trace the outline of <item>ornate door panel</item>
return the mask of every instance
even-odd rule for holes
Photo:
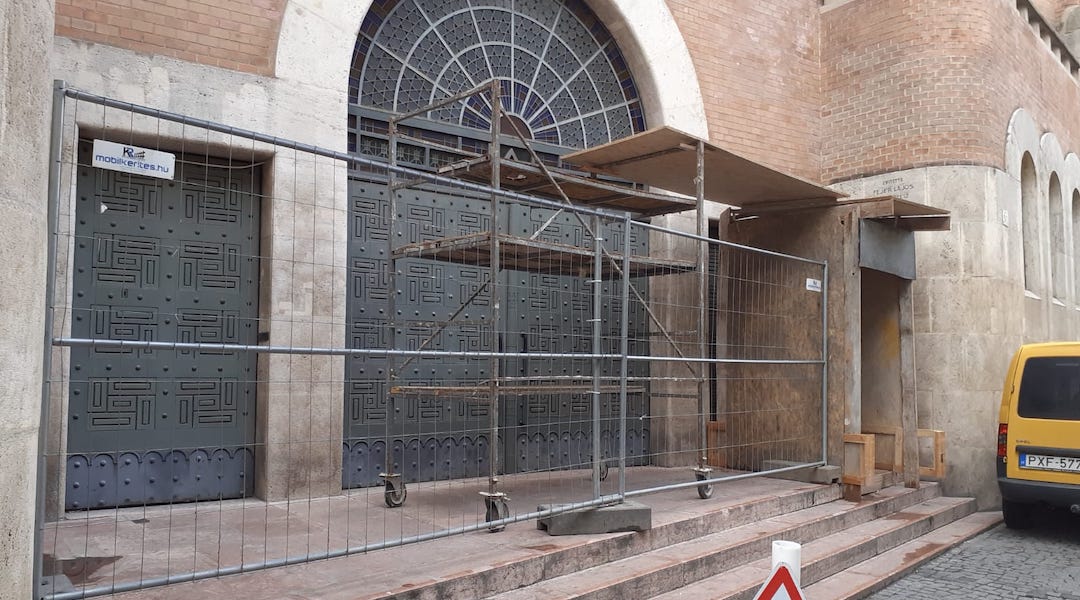
[[[257,171],[198,165],[179,161],[176,181],[160,180],[90,167],[89,143],[80,146],[73,269],[72,334],[75,338],[257,344],[259,216]],[[65,503],[69,510],[247,496],[252,492],[256,359],[255,353],[83,348],[71,349]]]
[[[347,361],[344,421],[343,487],[375,485],[384,466],[387,437],[392,439],[396,470],[412,481],[482,476],[488,473],[488,403],[449,394],[432,395],[388,394],[388,368],[395,368],[395,385],[453,386],[473,384],[488,377],[488,359],[403,359],[351,357]],[[490,349],[490,289],[483,289],[454,322],[437,332],[461,305],[482,287],[488,271],[482,267],[416,259],[399,260],[395,291],[390,289],[389,207],[385,184],[354,180],[350,182],[348,345],[354,348],[391,348],[390,293],[395,293],[396,348],[416,350],[430,337],[426,350],[483,351]],[[394,246],[490,230],[488,201],[406,189],[400,193]]]
[[[590,274],[574,277],[525,272],[510,272],[506,313],[507,351],[543,354],[592,353],[592,287],[588,282]],[[578,393],[542,393],[507,398],[503,424],[506,438],[506,471],[515,472],[564,468],[587,465],[593,452],[592,437],[593,412],[591,395],[585,391]],[[547,209],[516,207],[510,218],[511,234],[528,238],[547,223],[538,240],[591,248],[591,238],[575,214],[562,213],[549,222],[554,212]],[[508,359],[506,373],[538,382],[570,381],[588,388],[592,381],[592,360],[550,359],[539,357],[535,359]],[[620,349],[621,288],[618,278],[602,282],[601,353],[618,354]],[[645,392],[638,391],[628,394],[627,463],[639,464],[647,454],[648,433]],[[618,457],[619,413],[618,393],[605,393],[600,396],[601,453],[604,458]],[[630,300],[630,354],[647,354],[645,312],[637,301]],[[605,224],[600,232],[607,250],[622,253],[623,224]],[[616,360],[601,361],[601,375],[606,386],[617,385],[620,365]],[[648,240],[634,232],[631,241],[632,252],[645,253]],[[630,364],[630,377],[648,375],[647,364]],[[647,298],[647,280],[634,280],[634,284]],[[641,390],[645,384],[635,379],[629,386]]]
[[[489,408],[487,402],[444,391],[437,394],[388,394],[388,368],[395,368],[395,384],[445,387],[479,385],[489,377],[488,359],[419,359],[350,357],[347,364],[344,427],[343,487],[378,485],[389,437],[394,453],[394,469],[410,481],[486,476]],[[389,206],[385,183],[352,180],[350,186],[348,343],[354,348],[390,348],[390,237],[399,245],[491,230],[488,200],[409,190],[399,192],[396,236],[389,236]],[[430,337],[427,350],[487,351],[492,347],[490,331],[490,289],[469,300],[487,278],[488,268],[420,259],[397,260],[395,313],[397,348],[416,350]],[[499,274],[503,310],[500,347],[507,352],[562,353],[591,351],[591,292],[585,278],[509,271]],[[566,468],[586,462],[592,450],[591,403],[588,394],[537,394],[503,397],[499,430],[504,472]],[[591,361],[539,358],[502,360],[501,376],[539,379],[591,377]],[[627,447],[631,464],[645,460],[648,442],[645,393],[639,391],[629,397]],[[603,323],[604,352],[618,353],[620,302],[618,280],[603,282],[607,318]],[[527,237],[550,218],[552,211],[518,207],[508,210],[500,230]],[[609,394],[602,396],[602,433],[605,457],[618,456],[618,396]],[[582,246],[587,235],[574,216],[563,214],[541,234],[544,240]],[[644,311],[631,302],[632,340],[645,340]],[[606,233],[611,248],[622,248],[621,225]],[[613,378],[619,373],[617,361],[605,362],[602,375]],[[636,341],[631,353],[647,354],[647,342]],[[631,375],[647,375],[647,366],[632,366]],[[630,241],[639,252],[647,248],[643,238]],[[466,307],[451,324],[450,318],[465,303]],[[644,280],[635,282],[645,294]]]
[[[370,8],[358,32],[349,78],[349,151],[386,160],[389,153],[387,118],[409,112],[496,79],[501,83],[503,108],[544,157],[552,160],[570,149],[595,146],[645,130],[644,111],[631,73],[612,35],[584,0],[385,0]],[[353,358],[347,367],[345,486],[376,484],[386,454],[381,437],[401,435],[402,465],[393,469],[413,478],[486,475],[487,406],[448,398],[400,398],[401,407],[387,404],[385,361]],[[384,328],[387,290],[386,197],[369,185],[366,193],[354,194],[350,232],[351,294],[348,312],[348,338],[355,347],[386,347],[388,333]],[[475,95],[432,110],[400,126],[414,140],[398,140],[398,164],[432,171],[463,158],[487,153],[492,114],[490,100]],[[432,328],[424,321],[447,318],[469,295],[463,291],[483,280],[487,268],[402,262],[402,287],[397,305],[409,331],[396,337],[412,344],[424,340]],[[582,445],[578,433],[522,430],[515,424],[531,413],[537,423],[566,421],[565,413],[578,415],[582,398],[506,397],[500,430],[508,449],[506,468],[514,472],[548,460],[517,458],[518,434],[529,438],[571,435],[568,448]],[[409,241],[440,231],[455,235],[491,229],[482,222],[489,206],[483,201],[441,198],[405,192],[410,214],[398,217],[410,222]],[[475,382],[483,379],[483,361],[452,361],[452,366],[415,360],[398,381]],[[527,280],[538,295],[558,296],[555,311],[542,317],[543,327],[582,327],[560,303],[581,301],[581,282]],[[513,321],[516,300],[529,307],[543,300],[529,292],[512,298],[513,292],[504,301],[502,348],[511,351],[563,335],[543,336]],[[476,348],[492,348],[491,336],[484,327],[487,304],[469,309],[466,327],[452,338],[445,332],[430,347],[454,347],[474,338]],[[579,450],[566,450],[553,464],[564,466],[578,463]],[[524,362],[504,361],[504,372],[527,370]],[[521,273],[501,273],[498,278],[506,285]],[[437,275],[447,278],[444,288],[430,287]],[[451,438],[434,432],[467,431]],[[416,137],[437,144],[426,148]],[[423,223],[428,210],[433,221]],[[558,226],[570,232],[568,222]]]

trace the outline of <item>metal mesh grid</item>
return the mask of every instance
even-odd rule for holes
[[[496,530],[546,514],[684,486],[707,496],[712,483],[823,461],[824,294],[807,283],[826,280],[823,264],[733,245],[605,212],[457,180],[67,90],[57,103],[55,260],[48,431],[44,461],[48,494],[39,526],[44,597],[82,597],[325,558],[473,531]],[[176,153],[175,179],[153,179],[94,168],[85,149],[94,138]]]

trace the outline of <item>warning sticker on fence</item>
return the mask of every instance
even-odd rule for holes
[[[822,291],[822,284],[821,280],[816,279],[812,278],[806,278],[806,290],[819,293]]]
[[[94,140],[92,164],[95,167],[152,177],[172,180],[174,178],[175,154],[101,140]]]

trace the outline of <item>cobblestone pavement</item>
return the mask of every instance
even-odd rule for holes
[[[1033,529],[1019,531],[1007,529],[1003,524],[954,548],[869,598],[873,600],[916,599],[950,600],[971,598],[1021,600],[1080,600],[1080,519],[1066,512],[1056,511],[1040,514]]]

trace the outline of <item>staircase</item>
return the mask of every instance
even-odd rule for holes
[[[653,507],[652,529],[637,533],[553,536],[537,529],[533,522],[516,523],[497,535],[478,532],[356,555],[143,590],[119,596],[125,600],[182,600],[190,598],[281,597],[363,600],[387,599],[432,600],[446,598],[537,599],[751,599],[769,574],[772,541],[787,540],[802,543],[801,585],[807,597],[816,600],[860,598],[890,583],[931,558],[1000,522],[1000,512],[976,513],[973,499],[942,497],[938,485],[929,482],[917,490],[892,485],[853,502],[842,500],[839,486],[810,484],[763,477],[717,486],[713,499],[703,501],[683,489],[641,497],[640,501]]]
[[[781,539],[802,543],[802,586],[809,599],[860,598],[887,585],[923,562],[1000,522],[1000,513],[975,513],[974,499],[942,497],[937,484],[925,484],[919,491],[890,486],[855,503],[838,500],[805,506],[725,528],[562,575],[549,577],[529,585],[487,597],[499,600],[522,600],[538,598],[594,600],[638,598],[679,599],[752,599],[770,572],[771,541]]]

